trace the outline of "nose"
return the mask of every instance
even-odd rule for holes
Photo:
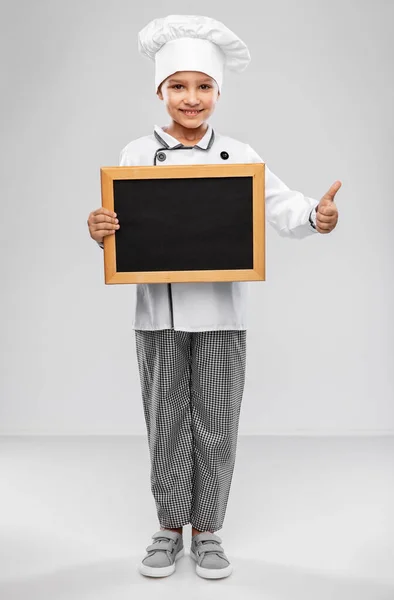
[[[189,91],[188,91],[186,96],[185,103],[190,106],[195,106],[199,105],[200,102],[197,96],[197,93],[193,90]]]

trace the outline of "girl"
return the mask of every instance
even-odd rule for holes
[[[170,575],[175,569],[175,561],[184,554],[182,527],[190,523],[192,527],[191,557],[196,561],[196,574],[208,578],[227,577],[233,570],[221,544],[222,540],[214,532],[222,529],[235,463],[239,418],[245,379],[247,312],[247,282],[168,283],[164,284],[137,284],[135,315],[133,325],[151,463],[151,490],[155,500],[160,528],[152,537],[153,541],[140,565],[140,573],[153,577]],[[244,70],[250,61],[248,49],[242,40],[220,22],[204,16],[172,15],[149,22],[139,33],[139,51],[155,62],[155,92],[164,104],[171,120],[167,126],[155,126],[152,134],[133,140],[121,150],[120,165],[124,166],[237,163],[265,162],[249,145],[214,131],[208,122],[220,97],[224,67],[239,71]],[[332,214],[316,213],[317,201],[291,190],[265,166],[265,194],[267,219],[280,235],[301,238],[330,231],[336,224],[336,209],[333,203],[334,185],[330,189]],[[91,236],[103,248],[103,236],[114,234],[120,226],[115,214],[101,207],[90,214],[88,221]],[[329,202],[327,194],[321,201]]]

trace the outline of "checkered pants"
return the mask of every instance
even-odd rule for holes
[[[189,523],[201,531],[216,531],[222,528],[226,510],[235,461],[240,410],[244,386],[246,363],[246,330],[230,330],[189,332],[166,329],[151,331],[135,330],[137,356],[151,463],[151,490],[155,500],[159,522],[162,527],[177,528]]]

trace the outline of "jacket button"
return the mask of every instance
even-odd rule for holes
[[[223,151],[222,151],[220,155],[222,159],[226,160],[227,159],[229,158],[229,154],[227,152]]]
[[[160,161],[165,161],[166,159],[166,154],[163,152],[159,152],[157,156],[157,159]]]

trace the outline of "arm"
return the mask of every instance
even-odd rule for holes
[[[267,220],[281,236],[301,239],[319,232],[313,226],[316,222],[316,207],[320,201],[305,196],[300,192],[292,190],[283,182],[265,165],[265,193],[266,215]],[[253,163],[258,162],[265,162],[248,144],[249,162]]]

